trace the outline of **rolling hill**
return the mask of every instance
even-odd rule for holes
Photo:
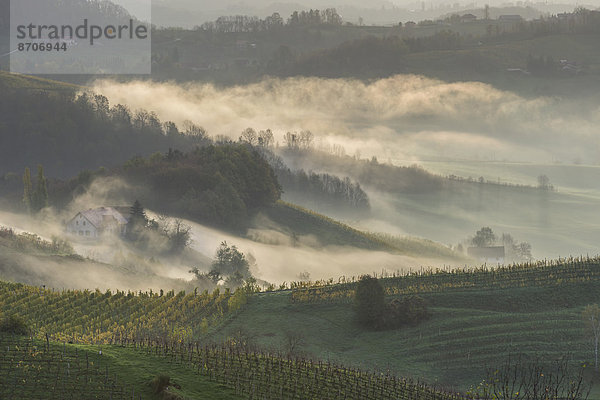
[[[581,315],[584,305],[600,302],[598,295],[600,266],[596,260],[559,263],[560,268],[540,265],[523,269],[516,268],[501,274],[481,271],[465,275],[442,272],[409,278],[391,278],[386,285],[390,299],[406,293],[416,293],[426,300],[432,315],[430,319],[416,326],[381,332],[366,331],[356,325],[351,304],[341,295],[323,296],[330,290],[338,294],[338,288],[345,292],[344,285],[314,289],[314,293],[303,295],[303,289],[287,292],[259,294],[251,298],[248,305],[237,317],[211,336],[217,343],[240,329],[258,346],[276,349],[284,344],[286,332],[298,332],[303,338],[302,352],[314,356],[327,358],[339,363],[375,370],[389,370],[449,389],[465,390],[483,380],[486,367],[494,367],[511,356],[522,354],[553,360],[562,356],[570,356],[574,366],[582,365],[594,359]],[[414,286],[404,287],[405,280],[413,282]]]
[[[81,86],[68,83],[34,76],[18,74],[0,70],[0,87],[15,89],[24,89],[33,91],[74,92],[82,90]]]
[[[486,367],[494,368],[510,355],[536,355],[543,363],[568,355],[572,366],[588,365],[593,356],[580,314],[585,305],[600,302],[600,262],[596,259],[574,259],[493,269],[427,272],[423,271],[404,276],[383,278],[382,282],[391,298],[415,292],[427,301],[431,317],[418,325],[387,331],[368,331],[356,325],[349,297],[354,284],[314,285],[296,284],[292,290],[247,294],[249,302],[207,331],[200,330],[201,320],[191,318],[184,325],[193,332],[190,336],[181,336],[184,331],[174,326],[166,327],[167,339],[150,331],[135,331],[136,323],[133,311],[146,302],[164,313],[164,317],[180,315],[186,319],[215,307],[212,301],[194,311],[176,305],[176,301],[194,301],[195,294],[168,296],[128,293],[106,294],[83,291],[53,292],[23,285],[2,283],[0,301],[2,315],[21,316],[41,340],[48,331],[54,338],[82,343],[73,345],[49,343],[55,358],[61,353],[73,357],[76,348],[92,360],[118,376],[118,381],[138,393],[149,393],[146,384],[155,374],[167,374],[184,390],[197,391],[206,390],[223,393],[230,389],[248,396],[254,389],[259,393],[271,393],[280,390],[280,379],[286,378],[288,392],[278,398],[289,398],[311,388],[321,390],[354,390],[350,396],[358,396],[359,387],[348,382],[342,386],[321,386],[321,377],[328,376],[341,384],[344,378],[339,371],[357,371],[373,385],[378,385],[395,374],[419,379],[451,391],[466,389],[481,382]],[[94,337],[72,335],[79,325],[70,319],[52,317],[63,315],[64,304],[70,304],[69,314],[81,314],[101,324],[94,326]],[[288,348],[286,335],[293,331],[301,338],[295,351],[302,358],[294,360],[281,355]],[[303,376],[308,376],[315,383],[303,386]],[[410,381],[396,381],[410,391]],[[273,375],[268,381],[265,371],[282,371]],[[40,309],[46,301],[49,305],[42,314]],[[115,312],[108,304],[120,304]],[[34,342],[39,347],[46,347],[46,342]],[[249,374],[252,364],[257,374]],[[102,359],[98,359],[98,350],[102,350]],[[342,296],[326,297],[340,292]],[[221,383],[217,387],[208,381]]]

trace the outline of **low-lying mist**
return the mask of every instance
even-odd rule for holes
[[[99,178],[94,181],[86,192],[79,195],[60,213],[47,208],[37,217],[0,211],[0,226],[11,228],[17,233],[26,232],[37,234],[43,239],[49,240],[53,237],[61,237],[70,241],[76,253],[85,259],[77,259],[49,255],[8,252],[0,257],[0,278],[31,284],[59,288],[66,288],[154,290],[163,289],[191,290],[195,284],[189,271],[196,267],[202,272],[208,272],[213,258],[220,243],[226,241],[231,245],[236,245],[251,261],[250,271],[259,280],[277,284],[282,282],[302,279],[328,279],[377,272],[416,269],[422,267],[439,267],[450,263],[444,260],[402,256],[379,251],[362,250],[352,247],[322,245],[317,238],[309,234],[294,237],[263,216],[256,216],[253,226],[243,238],[187,220],[180,221],[191,228],[191,244],[183,255],[172,256],[143,251],[116,237],[105,237],[98,241],[91,241],[68,235],[65,231],[65,224],[80,211],[103,206],[128,206],[134,201],[136,189],[119,178]],[[162,217],[146,209],[148,217],[157,219]]]
[[[87,260],[76,260],[18,254],[2,254],[0,273],[1,278],[37,285],[60,288],[142,290],[153,289],[193,289],[192,275],[188,271],[195,266],[208,273],[209,264],[195,265],[191,261],[187,264],[177,261],[161,260],[152,265],[142,253],[133,251],[117,239],[106,239],[98,243],[81,242],[62,233],[63,237],[70,239],[77,253],[84,256]],[[370,251],[347,247],[332,246],[315,248],[310,246],[319,243],[309,238],[300,238],[300,243],[292,244],[289,237],[266,228],[252,230],[249,236],[259,241],[239,237],[183,219],[184,224],[191,226],[192,240],[191,249],[212,258],[219,244],[224,241],[236,246],[252,260],[250,268],[253,275],[260,280],[275,283],[299,280],[300,274],[313,280],[365,274],[375,272],[417,269],[421,267],[439,267],[445,265],[444,261],[396,255],[380,251]],[[18,232],[23,231],[40,234],[59,231],[61,227],[48,223],[36,223],[21,215],[2,212],[0,216],[0,226],[13,227]],[[131,266],[112,265],[120,256],[130,256]]]
[[[448,83],[418,76],[398,76],[366,83],[358,80],[309,78],[269,79],[251,85],[221,88],[208,84],[187,84],[97,81],[92,88],[107,96],[112,103],[125,103],[133,109],[146,108],[157,112],[161,118],[179,123],[190,120],[204,127],[213,136],[224,135],[236,140],[244,128],[272,129],[280,146],[284,146],[283,135],[289,131],[311,130],[316,136],[316,145],[343,144],[347,154],[357,154],[363,159],[375,156],[382,162],[407,165],[414,163],[432,167],[436,172],[503,182],[536,185],[538,175],[547,175],[559,193],[490,186],[454,185],[441,191],[422,194],[410,193],[381,193],[366,181],[359,181],[372,200],[371,215],[353,218],[333,215],[361,229],[425,237],[446,244],[457,244],[483,226],[490,226],[498,233],[509,233],[532,244],[534,257],[538,258],[597,253],[599,236],[594,228],[598,222],[600,168],[593,166],[600,162],[600,108],[597,102],[545,97],[527,98],[477,82]],[[301,165],[305,169],[344,175],[344,170],[325,170],[320,166],[307,161]]]
[[[477,82],[450,83],[413,75],[400,75],[367,83],[356,80],[309,78],[269,79],[250,85],[221,88],[208,84],[178,84],[135,81],[125,83],[103,80],[94,83],[92,89],[107,96],[112,104],[123,103],[134,109],[143,108],[156,111],[161,118],[179,123],[189,120],[203,126],[211,135],[223,135],[236,139],[244,128],[272,129],[281,144],[283,134],[288,131],[310,130],[323,142],[343,144],[349,154],[359,150],[363,157],[377,156],[381,160],[402,160],[408,162],[433,159],[500,160],[535,162],[575,161],[591,164],[600,162],[600,136],[596,128],[600,120],[600,109],[595,101],[579,102],[556,98],[527,98]]]

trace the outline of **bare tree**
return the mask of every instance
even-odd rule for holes
[[[197,142],[203,142],[208,140],[207,132],[203,127],[199,126],[188,120],[183,122],[183,133],[188,137],[193,138]]]
[[[242,132],[240,137],[240,141],[245,142],[253,146],[257,144],[258,142],[258,136],[256,131],[252,128],[247,128]]]
[[[591,386],[583,377],[583,368],[574,373],[569,367],[569,357],[565,357],[549,362],[544,362],[540,359],[530,359],[526,355],[514,357],[509,357],[503,365],[488,368],[486,380],[468,395],[473,399],[486,400],[490,399],[503,400],[582,400],[587,399]]]
[[[296,355],[300,349],[305,343],[305,339],[304,335],[300,332],[293,330],[287,330],[284,335],[284,343],[286,352],[290,356]]]
[[[537,179],[538,183],[538,187],[541,189],[547,190],[551,190],[552,189],[552,185],[550,183],[550,179],[545,175],[539,175]]]
[[[284,135],[283,139],[289,149],[294,149],[298,148],[298,144],[299,142],[297,133],[294,133],[288,132]]]
[[[258,135],[258,144],[264,147],[271,147],[274,143],[274,136],[271,129],[264,130],[266,131],[261,130]]]

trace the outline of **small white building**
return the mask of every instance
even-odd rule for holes
[[[102,207],[80,212],[67,223],[66,227],[67,233],[85,238],[96,239],[106,234],[113,234],[122,236],[126,234],[126,229],[128,220],[123,216],[123,214],[112,207]]]

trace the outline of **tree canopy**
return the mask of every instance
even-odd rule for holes
[[[477,231],[475,236],[472,240],[472,244],[477,247],[484,247],[492,245],[496,240],[496,236],[490,227],[483,227]]]
[[[368,275],[365,275],[360,278],[356,289],[354,305],[358,322],[365,327],[374,328],[379,328],[382,316],[385,308],[384,289],[379,280]]]

